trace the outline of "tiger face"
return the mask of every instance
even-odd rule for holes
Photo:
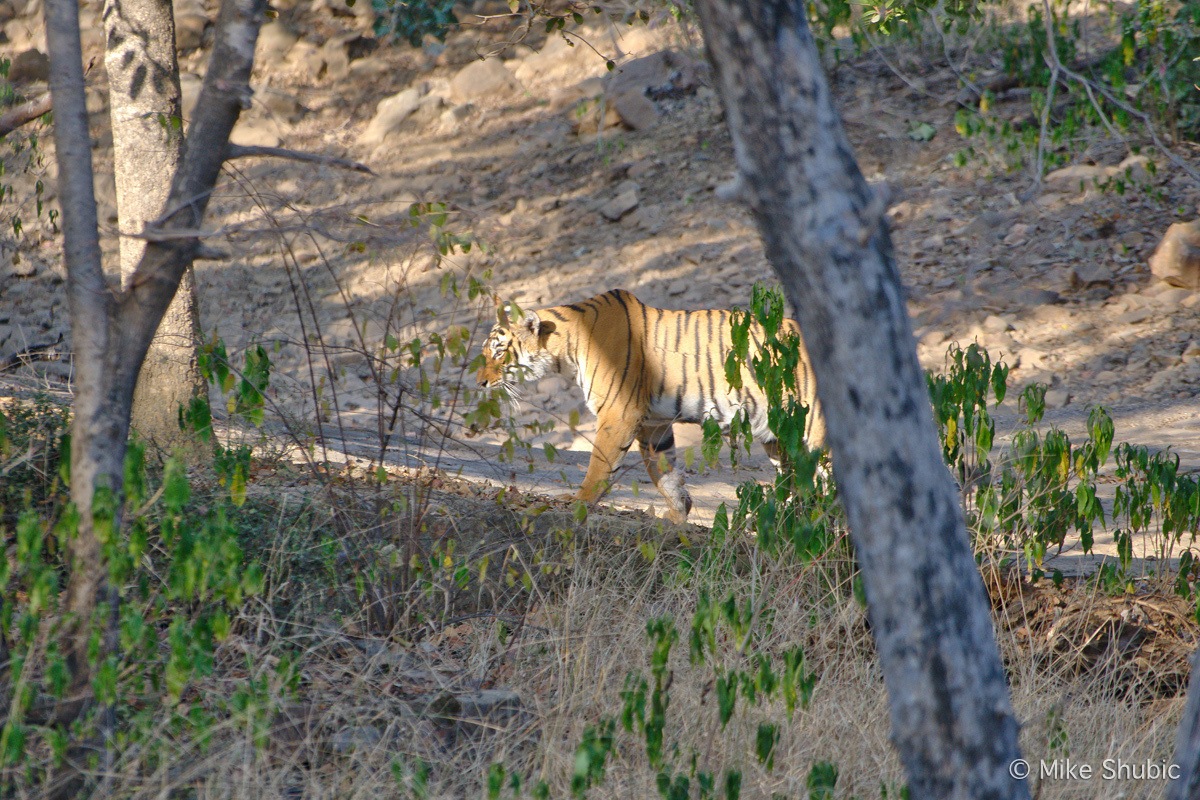
[[[553,361],[553,356],[546,347],[547,325],[541,322],[536,313],[528,311],[516,326],[510,323],[503,309],[498,308],[498,323],[494,325],[482,348],[484,362],[477,372],[479,386],[487,388],[501,388],[510,396],[514,396],[516,387],[526,381],[537,380],[549,372]]]

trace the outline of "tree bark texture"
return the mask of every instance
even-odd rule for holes
[[[200,244],[195,237],[227,151],[228,136],[250,95],[248,84],[258,31],[265,8],[264,0],[224,0],[218,20],[215,45],[189,136],[185,158],[173,174],[163,172],[160,177],[171,184],[163,215],[147,229],[150,236],[138,265],[122,286],[108,283],[101,267],[81,58],[77,0],[46,0],[45,8],[55,120],[54,135],[59,166],[59,194],[63,209],[64,250],[72,324],[76,387],[71,434],[71,496],[80,514],[79,529],[71,543],[72,568],[63,607],[70,625],[64,646],[73,681],[70,694],[57,717],[60,721],[71,718],[88,698],[90,677],[87,649],[96,605],[105,587],[106,570],[93,518],[93,500],[101,489],[110,491],[120,507],[123,485],[123,468],[135,385],[151,340]]]
[[[817,380],[818,396],[825,410],[833,469],[861,568],[873,630],[889,696],[893,741],[906,769],[913,798],[1028,798],[1028,786],[1011,778],[1008,766],[1019,757],[1018,730],[992,628],[988,599],[972,555],[956,489],[940,455],[924,375],[921,371],[885,218],[886,203],[871,190],[860,173],[836,111],[801,2],[794,0],[700,0],[698,7],[708,50],[724,101],[744,192],[756,219],[770,260],[796,313]]]
[[[141,260],[147,244],[139,235],[147,223],[160,217],[171,186],[164,176],[175,174],[183,154],[179,79],[172,7],[169,0],[108,0],[103,8],[107,42],[105,63],[110,85],[110,113],[114,144],[114,166],[118,215],[120,222],[120,260],[122,277],[131,277]],[[164,448],[182,439],[177,419],[178,408],[206,391],[196,363],[196,344],[199,334],[199,317],[192,270],[189,266],[150,347],[138,379],[133,401],[132,426],[145,438]]]

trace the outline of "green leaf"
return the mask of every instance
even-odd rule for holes
[[[926,122],[913,120],[909,124],[908,137],[915,141],[927,142],[933,139],[937,132],[934,126]]]

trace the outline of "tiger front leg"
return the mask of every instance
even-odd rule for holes
[[[598,421],[598,427],[587,472],[577,495],[578,499],[588,503],[594,502],[608,490],[610,477],[632,444],[634,437],[635,426],[623,420],[606,420],[602,415]]]
[[[667,502],[669,518],[675,523],[684,524],[692,506],[692,501],[684,486],[683,472],[675,468],[675,445],[672,425],[667,423],[659,426],[643,426],[639,432],[637,438],[646,470],[658,490]]]

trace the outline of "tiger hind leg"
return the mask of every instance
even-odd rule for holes
[[[637,438],[646,470],[658,490],[667,502],[669,519],[677,523],[684,523],[692,507],[692,501],[684,486],[683,472],[675,468],[675,445],[672,425],[667,423],[662,425],[645,425],[640,429]]]

